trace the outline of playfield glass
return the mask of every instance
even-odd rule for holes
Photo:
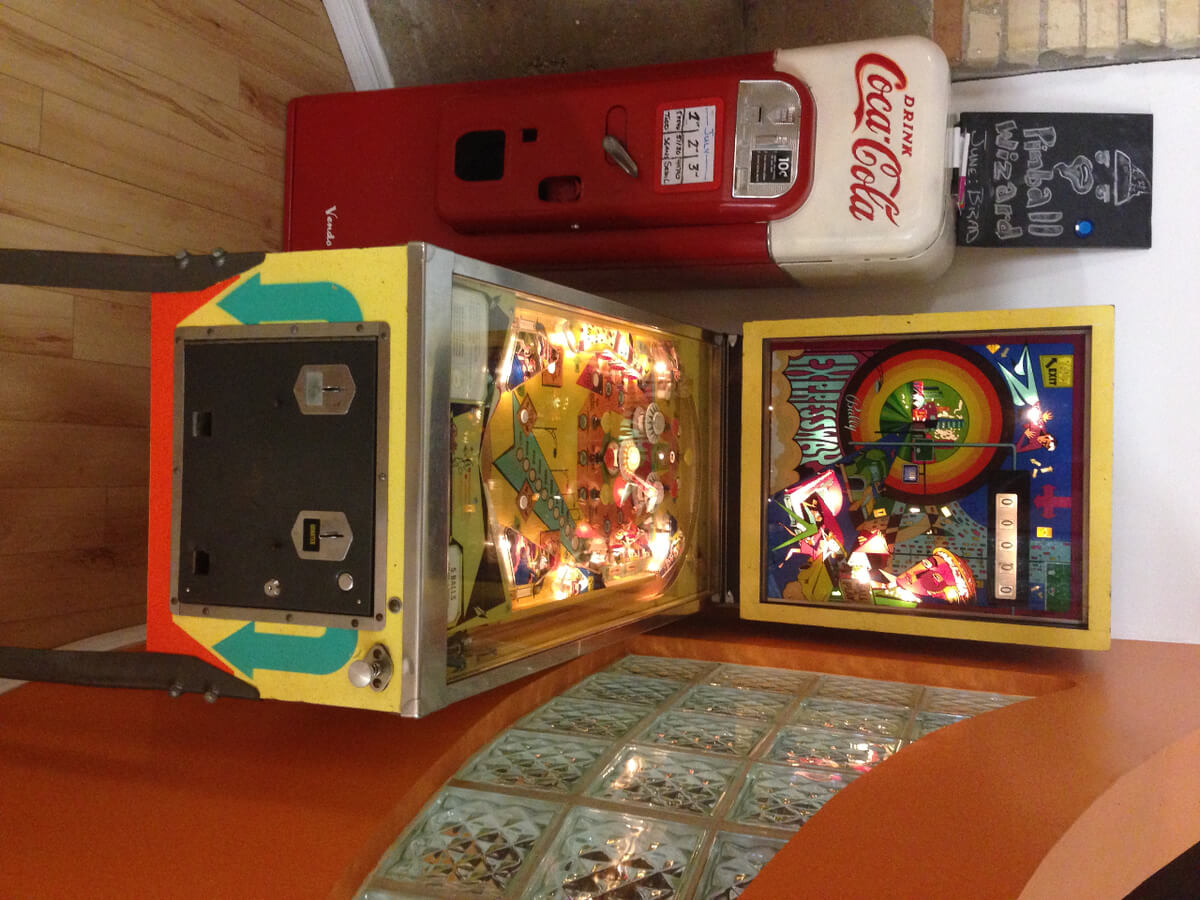
[[[712,348],[698,339],[660,332],[457,275],[452,292],[450,522],[447,665],[451,679],[536,651],[570,636],[641,617],[656,608],[697,594],[702,580],[696,561],[706,530],[698,505],[707,465],[708,406],[705,390]]]
[[[876,336],[781,338],[763,342],[764,429],[762,551],[763,604],[864,609],[938,617],[1082,627],[1088,620],[1085,526],[1090,345],[1088,328]]]

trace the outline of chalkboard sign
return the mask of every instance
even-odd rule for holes
[[[958,126],[969,136],[969,149],[961,175],[957,243],[962,246],[1073,247],[1151,247],[1152,152],[1153,116],[1134,114],[1028,113],[963,113]]]

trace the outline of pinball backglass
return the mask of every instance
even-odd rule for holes
[[[1108,645],[1109,523],[1111,456],[1112,308],[1105,307],[750,323],[746,327],[743,405],[742,614],[750,618],[1033,644],[1100,648]]]

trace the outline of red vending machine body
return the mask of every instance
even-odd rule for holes
[[[824,212],[808,209],[815,188],[836,206],[857,232],[903,235],[916,251],[882,249],[889,260],[924,252],[942,231],[943,180],[905,176],[901,193],[901,147],[913,150],[913,135],[942,175],[944,136],[948,76],[939,50],[924,39],[906,39],[619,70],[298,98],[289,108],[285,249],[293,250],[378,246],[425,239],[498,264],[546,272],[579,269],[693,270],[729,281],[789,281],[773,243],[832,262]],[[853,117],[895,149],[855,154],[849,139]],[[931,190],[935,220],[929,228],[908,196]],[[857,265],[863,264],[862,233],[844,241]],[[843,156],[847,164],[820,170],[821,153]],[[921,129],[913,132],[913,94],[921,95]],[[860,221],[878,207],[880,222]],[[874,51],[883,44],[900,62]],[[856,200],[853,170],[862,169]]]

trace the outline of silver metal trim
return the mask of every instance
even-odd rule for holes
[[[772,199],[784,195],[795,185],[797,178],[796,166],[800,153],[800,118],[803,114],[800,96],[795,87],[782,80],[744,80],[739,83],[736,120],[734,153],[730,172],[733,198]],[[750,180],[753,155],[755,151],[791,151],[792,169],[786,182],[754,182]],[[764,112],[768,106],[778,109],[784,107],[790,108],[792,119],[767,122],[763,121]]]
[[[405,349],[407,378],[404,402],[411,418],[406,420],[406,434],[401,437],[406,449],[404,478],[405,490],[403,566],[402,621],[400,671],[400,714],[407,716],[418,716],[422,713],[420,678],[424,669],[424,651],[421,641],[421,559],[423,519],[417,495],[421,492],[422,458],[420,416],[423,411],[424,371],[415,364],[424,348],[424,319],[422,303],[425,293],[425,257],[423,244],[408,244],[407,249],[407,282],[405,315],[407,336]]]
[[[555,303],[560,303],[612,318],[630,320],[640,328],[672,334],[685,338],[711,343],[716,338],[716,332],[689,325],[659,314],[488,263],[462,256],[456,256],[454,273],[524,293]]]
[[[614,319],[631,321],[641,328],[709,344],[715,343],[717,334],[639,309],[421,243],[408,244],[408,433],[405,438],[406,455],[405,559],[401,675],[401,714],[419,717],[473,694],[577,656],[629,634],[637,633],[694,611],[696,597],[685,597],[637,622],[613,626],[589,636],[449,682],[447,664],[450,443],[449,438],[451,299],[454,275],[461,276]],[[719,417],[719,402],[715,398],[711,416]],[[709,548],[709,562],[717,555]]]
[[[737,505],[730,503],[725,489],[731,484],[731,471],[740,471],[725,451],[731,428],[736,427],[730,414],[731,397],[727,393],[731,374],[729,364],[731,349],[727,338],[722,338],[712,346],[712,364],[710,369],[709,398],[710,419],[707,468],[716,475],[716,489],[709,491],[707,507],[703,514],[708,516],[710,528],[708,545],[705,549],[708,566],[710,593],[718,593],[723,599],[729,590],[737,591],[738,585],[729,573],[738,571],[738,560],[727,557],[729,527],[741,515]]]
[[[170,589],[170,614],[209,618],[346,628],[362,631],[374,631],[383,629],[386,607],[387,492],[385,479],[377,479],[375,499],[374,582],[370,607],[357,614],[332,614],[181,602],[179,594],[179,570],[184,436],[185,354],[188,343],[202,341],[290,340],[297,341],[342,337],[374,339],[377,347],[376,396],[376,462],[386,472],[389,412],[389,328],[386,322],[314,322],[211,326],[178,326],[175,331],[173,410]]]
[[[672,606],[631,622],[627,622],[548,649],[536,654],[516,660],[456,681],[446,686],[444,693],[446,704],[452,703],[541,671],[554,665],[571,660],[639,634],[669,624],[696,612],[702,594],[681,599]]]
[[[408,392],[409,432],[406,438],[405,587],[401,674],[401,713],[407,716],[421,716],[445,705],[448,583],[450,444],[449,439],[451,296],[455,256],[448,251],[418,243],[409,245],[408,337],[409,383]]]

